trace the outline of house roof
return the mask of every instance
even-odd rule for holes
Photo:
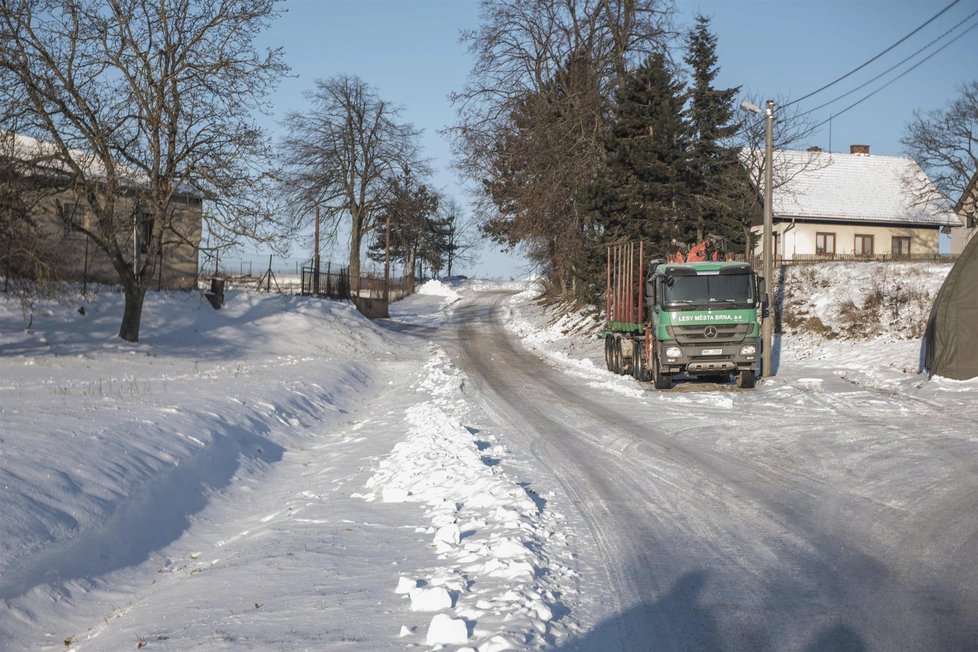
[[[773,164],[775,179],[772,211],[775,218],[788,219],[792,218],[869,223],[905,224],[909,226],[961,226],[961,222],[946,199],[941,196],[918,164],[912,158],[856,154],[784,150],[775,152]],[[752,170],[763,163],[763,151],[744,149],[741,155],[742,163]],[[758,188],[763,193],[763,175],[751,173],[751,178],[762,178]]]
[[[68,167],[66,163],[59,159],[60,153],[54,144],[19,134],[3,131],[0,134],[0,156],[9,156],[36,168],[45,168],[56,171],[67,171]],[[105,177],[105,168],[102,162],[93,155],[73,148],[70,152],[75,162],[80,166],[85,175],[91,179],[100,179]],[[146,175],[126,165],[118,164],[115,168],[123,187],[145,186],[148,179]],[[183,196],[203,199],[205,195],[185,182],[176,186],[176,193]]]

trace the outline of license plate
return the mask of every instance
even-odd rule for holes
[[[722,349],[701,349],[701,356],[709,356],[722,355],[723,351]]]

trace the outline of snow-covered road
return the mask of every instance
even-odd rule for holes
[[[973,432],[978,409],[941,399],[863,385],[832,370],[783,362],[779,377],[749,392],[694,385],[659,393],[624,377],[598,383],[603,372],[588,374],[592,382],[581,382],[560,360],[525,351],[502,325],[508,294],[480,294],[456,311],[458,327],[456,354],[477,398],[509,436],[507,440],[528,479],[541,491],[559,486],[549,505],[566,516],[579,552],[585,636],[567,644],[569,649],[744,650],[969,650],[978,637],[978,443]]]
[[[916,372],[917,343],[885,333],[877,339],[784,339],[777,376],[750,390],[690,382],[664,392],[603,370],[600,342],[587,333],[594,319],[563,319],[535,304],[523,285],[473,282],[453,288],[434,282],[396,306],[392,320],[370,323],[344,303],[234,291],[221,312],[196,295],[149,295],[142,342],[131,346],[114,338],[122,297],[112,292],[37,305],[29,329],[15,301],[0,300],[0,650],[366,649],[783,650],[971,650],[978,636],[978,381],[927,380]]]

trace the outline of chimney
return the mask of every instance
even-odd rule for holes
[[[854,144],[850,146],[850,154],[857,155],[870,156],[870,146],[868,145]]]
[[[815,153],[819,153],[823,151],[822,147],[816,146],[812,146],[807,149],[808,152]]]

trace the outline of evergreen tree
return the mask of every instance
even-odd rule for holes
[[[592,186],[589,195],[589,205],[597,214],[603,242],[631,239],[647,241],[651,252],[665,252],[673,241],[688,241],[692,225],[684,217],[686,208],[689,128],[683,118],[687,95],[684,84],[673,77],[663,54],[652,54],[628,76],[618,93],[613,125],[606,143],[605,169]]]
[[[431,265],[431,260],[438,260],[432,252],[437,248],[431,241],[439,237],[438,214],[439,196],[416,179],[410,170],[405,170],[401,176],[389,181],[389,192],[381,208],[377,224],[383,224],[390,219],[390,260],[403,262],[404,276],[414,275],[417,265],[424,261]],[[386,228],[377,228],[368,249],[368,257],[377,262],[384,262],[386,253]]]
[[[737,148],[726,144],[739,128],[733,120],[733,102],[740,88],[716,89],[713,85],[718,72],[716,48],[718,39],[710,30],[710,19],[698,14],[695,27],[688,34],[685,60],[692,73],[688,117],[692,133],[689,174],[690,208],[696,227],[694,240],[699,241],[709,234],[721,235],[736,243],[742,243],[744,231],[741,217],[726,200],[732,186],[737,188],[739,167]]]

